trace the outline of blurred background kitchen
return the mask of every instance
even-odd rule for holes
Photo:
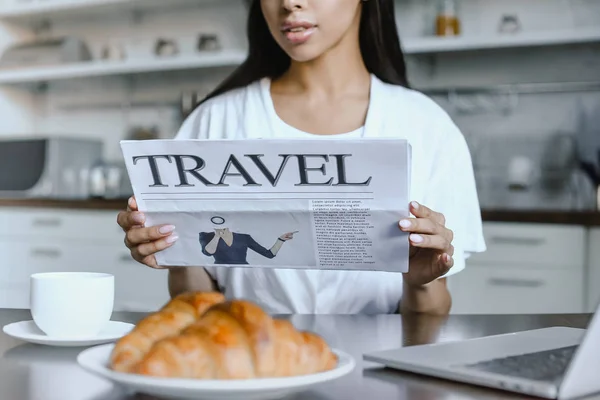
[[[116,215],[132,192],[121,160],[120,139],[172,138],[193,105],[245,58],[245,2],[241,0],[0,0],[0,255],[0,307],[28,308],[28,277],[33,272],[65,270],[109,271],[117,276],[116,310],[153,310],[167,301],[166,271],[148,269],[132,261],[123,243],[123,234],[116,222]],[[591,311],[600,299],[600,220],[598,188],[600,181],[600,0],[396,0],[398,25],[413,87],[430,95],[449,112],[464,133],[472,152],[489,251],[470,259],[468,269],[450,280],[455,313],[562,313]]]

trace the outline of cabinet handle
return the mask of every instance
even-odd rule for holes
[[[38,248],[32,250],[31,253],[34,256],[52,258],[59,258],[61,255],[61,251],[57,249],[48,249]]]
[[[492,242],[500,244],[506,244],[523,245],[527,246],[534,245],[541,245],[547,241],[543,238],[538,238],[516,237],[493,236],[490,239]]]
[[[527,287],[531,288],[543,286],[544,282],[541,280],[525,280],[521,279],[501,278],[492,278],[488,280],[489,284],[497,286],[506,286]]]
[[[61,219],[55,218],[38,218],[32,221],[34,226],[51,227],[56,227],[60,226],[62,222]]]

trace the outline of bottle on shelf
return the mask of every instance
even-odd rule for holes
[[[438,8],[436,18],[436,36],[458,36],[461,32],[461,23],[458,14],[455,0],[438,0]]]

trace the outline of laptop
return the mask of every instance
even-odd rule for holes
[[[570,399],[600,393],[600,303],[587,329],[582,329],[563,327],[552,327],[450,342],[412,346],[363,354],[363,360],[381,364],[390,368],[465,383],[550,399]]]

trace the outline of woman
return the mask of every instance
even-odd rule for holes
[[[479,208],[470,155],[463,136],[445,112],[427,97],[408,88],[404,62],[395,25],[393,0],[253,0],[250,5],[248,25],[249,53],[247,60],[194,110],[181,127],[176,139],[199,138],[207,139],[238,138],[318,138],[401,137],[409,140],[412,146],[411,203],[409,209],[413,217],[398,222],[398,228],[408,233],[411,247],[409,269],[406,274],[365,271],[300,270],[225,268],[169,268],[169,286],[172,296],[184,290],[202,290],[221,289],[227,296],[253,299],[272,313],[416,313],[447,314],[451,306],[451,297],[446,285],[445,277],[462,269],[469,254],[485,250]],[[172,226],[142,228],[145,217],[136,210],[135,200],[131,198],[128,210],[119,215],[119,223],[127,233],[125,241],[135,259],[151,268],[158,268],[153,254],[170,246],[178,238]]]
[[[248,264],[247,257],[248,248],[261,256],[271,259],[276,257],[284,242],[293,239],[294,232],[286,233],[277,238],[272,247],[268,249],[258,243],[251,235],[242,233],[232,232],[228,227],[224,227],[226,220],[219,216],[213,216],[211,220],[215,232],[199,232],[199,241],[203,254],[214,259],[214,264]]]

